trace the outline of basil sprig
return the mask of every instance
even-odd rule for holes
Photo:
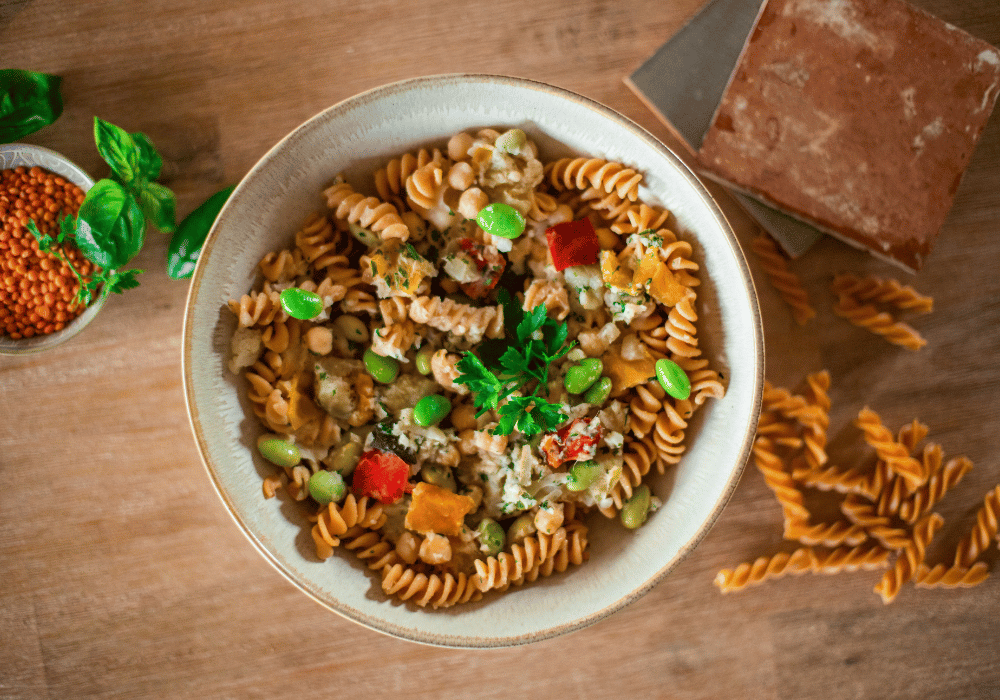
[[[143,248],[148,217],[161,231],[172,232],[175,228],[175,199],[171,190],[154,182],[162,167],[162,160],[149,138],[141,133],[131,134],[115,125],[95,117],[94,134],[98,152],[111,168],[111,177],[98,180],[87,193],[76,216],[62,219],[58,238],[42,235],[33,221],[29,223],[29,229],[38,241],[41,250],[51,250],[61,257],[57,247],[70,238],[85,256],[99,268],[89,279],[83,279],[77,270],[72,270],[81,281],[77,299],[88,305],[100,289],[103,294],[116,293],[138,286],[137,275],[144,271],[123,269]]]
[[[206,237],[222,207],[236,186],[230,186],[216,193],[188,215],[178,226],[171,239],[168,250],[167,265],[167,274],[174,279],[184,279],[192,275]]]
[[[63,102],[60,90],[61,76],[16,69],[1,69],[0,74],[0,142],[7,143],[16,141],[56,121],[63,111]]]
[[[131,134],[120,127],[95,117],[94,136],[99,154],[111,168],[113,180],[117,182],[134,198],[142,212],[157,228],[165,233],[172,233],[176,227],[176,204],[173,192],[168,188],[155,182],[162,168],[162,160],[148,136],[139,132]]]

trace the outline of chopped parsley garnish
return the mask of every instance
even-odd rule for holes
[[[552,404],[537,393],[547,390],[549,365],[563,356],[575,345],[575,341],[567,342],[568,331],[567,325],[548,318],[546,306],[540,304],[521,318],[510,341],[502,355],[488,367],[474,354],[466,352],[456,365],[461,374],[455,379],[456,383],[468,386],[473,395],[478,417],[492,409],[497,410],[501,419],[491,433],[496,435],[509,435],[515,428],[527,436],[554,429],[566,419],[559,404]],[[513,396],[515,391],[525,392],[533,384],[531,392],[523,396]]]

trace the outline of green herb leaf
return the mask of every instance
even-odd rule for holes
[[[112,292],[120,294],[125,290],[134,288],[140,285],[136,276],[145,270],[135,269],[131,269],[126,271],[114,272],[107,280],[106,294]]]
[[[498,378],[484,366],[480,359],[470,352],[465,352],[463,357],[456,364],[456,368],[463,372],[455,379],[456,383],[468,386],[474,397],[475,406],[480,409],[477,415],[482,415],[487,410],[496,409],[505,387]]]
[[[547,317],[547,309],[543,304],[539,304],[528,313],[526,313],[516,329],[517,338],[521,344],[525,343],[531,338],[535,331],[539,330]]]
[[[27,228],[37,241],[40,252],[48,252],[53,248],[57,241],[48,234],[44,234],[39,230],[35,221],[29,218]]]
[[[89,190],[78,212],[78,223],[76,231],[76,244],[90,260],[106,270],[118,269],[128,263],[139,251],[144,243],[145,217],[132,195],[117,182],[107,179],[101,179]]]
[[[565,420],[558,404],[553,404],[538,395],[538,391],[547,391],[548,367],[552,360],[563,356],[574,343],[564,346],[569,333],[566,324],[549,319],[544,305],[539,305],[523,316],[514,330],[515,342],[509,342],[491,370],[476,356],[469,352],[455,365],[462,373],[454,380],[469,387],[473,394],[475,405],[481,409],[477,415],[481,415],[487,410],[496,408],[499,418],[493,434],[506,435],[515,429],[528,436],[554,429]],[[526,390],[532,383],[535,387],[527,396],[513,396],[515,391]],[[543,339],[533,337],[541,328]]]
[[[140,132],[130,134],[137,150],[137,158],[138,170],[141,177],[149,181],[155,180],[159,177],[162,167],[162,159],[149,137]]]
[[[102,158],[110,167],[116,178],[124,185],[129,185],[140,176],[140,149],[131,135],[122,128],[94,116],[94,136],[97,149]]]
[[[155,182],[143,182],[137,193],[139,206],[145,217],[149,219],[157,229],[165,233],[173,233],[176,228],[176,206],[174,193],[168,188]]]
[[[60,91],[62,77],[54,75],[15,69],[2,69],[0,73],[0,142],[6,143],[13,142],[42,128],[56,121],[63,111],[63,103]]]
[[[205,240],[219,213],[234,189],[235,185],[226,188],[209,197],[205,202],[189,214],[177,227],[169,243],[167,262],[167,274],[174,279],[184,279],[192,275]]]

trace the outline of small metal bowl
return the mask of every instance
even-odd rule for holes
[[[85,192],[93,186],[94,181],[84,170],[62,155],[48,148],[29,144],[15,143],[0,145],[0,170],[37,166],[62,177],[77,185]],[[0,335],[0,355],[17,355],[35,353],[50,349],[70,339],[84,329],[97,314],[103,306],[106,296],[101,293],[84,312],[70,322],[61,330],[48,334],[20,339],[13,339],[6,335]]]

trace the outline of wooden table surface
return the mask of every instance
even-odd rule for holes
[[[724,597],[711,583],[717,571],[781,548],[781,510],[752,464],[719,521],[696,551],[644,598],[602,622],[566,637],[505,650],[475,651],[434,648],[396,640],[348,622],[311,601],[264,561],[235,525],[212,488],[191,435],[181,383],[181,332],[188,284],[165,276],[166,238],[153,232],[134,265],[146,269],[139,288],[113,298],[84,334],[46,354],[0,360],[0,698],[140,697],[305,698],[336,696],[666,698],[1000,698],[1000,575],[967,590],[922,590],[909,586],[887,607],[872,591],[880,572],[787,578]],[[325,107],[371,87],[414,76],[452,72],[504,73],[549,82],[604,102],[673,145],[666,130],[621,81],[703,6],[704,0],[506,0],[424,1],[178,0],[1,0],[0,64],[63,75],[66,111],[56,124],[25,139],[67,154],[96,177],[108,173],[91,141],[93,115],[150,135],[165,157],[164,182],[177,192],[180,217],[223,186],[237,182],[279,138]],[[912,277],[829,238],[793,263],[815,303],[818,318],[800,328],[751,258],[764,316],[769,380],[792,388],[809,373],[826,367],[832,374],[830,456],[849,455],[859,437],[850,421],[868,404],[894,428],[919,417],[948,456],[966,454],[976,466],[938,508],[947,521],[928,557],[943,556],[972,524],[985,493],[1000,481],[1000,375],[996,361],[1000,338],[1000,120],[994,115],[978,147],[936,248],[923,271]],[[917,353],[890,345],[833,316],[827,284],[840,270],[893,275],[936,299],[934,312],[913,322],[929,343]],[[918,0],[917,5],[995,45],[1000,44],[1000,4],[993,0]],[[753,224],[714,186],[744,246],[754,234]],[[986,560],[998,567],[995,547]]]

